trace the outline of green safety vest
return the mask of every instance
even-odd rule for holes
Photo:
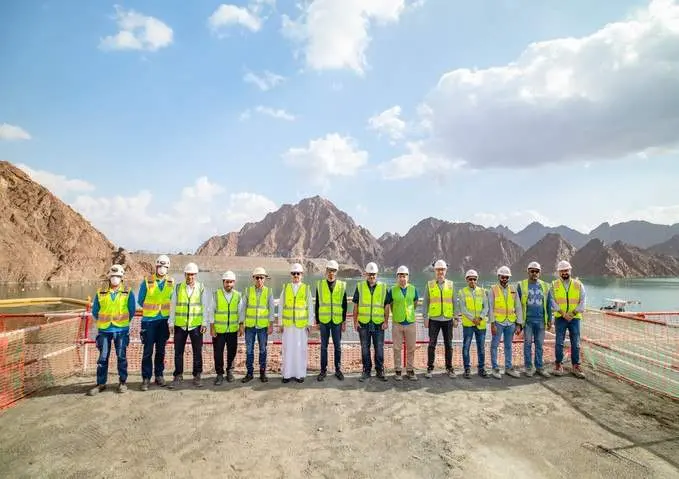
[[[428,285],[429,298],[428,315],[429,318],[436,317],[443,317],[447,319],[452,319],[454,315],[454,303],[453,299],[454,295],[454,285],[452,280],[444,280],[444,283],[441,288],[436,280],[429,280]]]
[[[259,303],[257,300],[256,290],[254,286],[249,286],[247,295],[248,299],[246,307],[245,318],[245,327],[267,328],[269,325],[269,313],[268,298],[271,293],[269,287],[263,285],[259,298]]]
[[[526,322],[527,314],[527,306],[528,292],[529,284],[528,279],[523,279],[520,284],[521,288],[521,300],[524,323]],[[547,310],[547,302],[548,298],[549,288],[548,284],[544,281],[538,279],[538,284],[543,294],[543,307],[544,321],[546,325],[548,321]]]
[[[203,322],[203,310],[202,297],[204,290],[203,284],[196,282],[189,298],[186,283],[182,281],[176,288],[177,300],[176,298],[175,316],[174,325],[183,328],[193,328],[201,326]]]
[[[416,290],[414,286],[409,283],[406,287],[406,294],[404,295],[400,286],[397,284],[391,287],[392,303],[391,307],[393,316],[393,321],[400,324],[406,321],[411,324],[415,319],[415,305],[414,303]]]
[[[384,321],[384,302],[386,298],[386,285],[381,282],[377,282],[372,294],[366,280],[359,284],[358,323],[366,324],[372,321],[375,324],[382,324]]]
[[[238,331],[239,325],[238,309],[241,297],[241,293],[235,290],[231,291],[231,299],[227,302],[226,295],[225,289],[221,288],[215,292],[215,300],[214,327],[215,333],[233,333]]]
[[[483,302],[486,295],[486,290],[478,286],[472,290],[472,289],[468,287],[463,288],[459,293],[461,298],[464,302],[466,309],[475,317],[481,317],[481,313],[483,309]],[[462,323],[463,327],[473,327],[474,323],[464,315],[462,315]],[[487,317],[483,317],[477,328],[481,330],[485,330],[487,326]]]
[[[501,323],[505,321],[516,322],[517,319],[515,307],[516,295],[517,293],[510,283],[507,287],[508,294],[505,300],[504,290],[501,286],[496,284],[492,287],[494,294],[494,304],[492,305],[495,319],[495,321]]]
[[[327,280],[319,280],[317,283],[317,293],[319,301],[318,310],[318,319],[320,323],[325,324],[332,322],[335,324],[341,324],[343,320],[343,316],[342,303],[346,289],[346,284],[344,281],[336,280],[331,293]]]
[[[107,288],[98,291],[98,299],[100,307],[96,322],[98,330],[104,330],[112,325],[119,328],[128,328],[130,324],[130,320],[128,308],[128,301],[130,289],[121,285],[118,287],[115,299],[111,299],[111,291]]]
[[[173,289],[174,289],[174,279],[168,276],[164,277],[165,283],[162,289],[159,287],[157,281],[162,279],[154,274],[145,278],[146,286],[146,295],[142,306],[144,318],[153,318],[157,317],[159,313],[164,317],[168,317],[170,312],[170,307]]]
[[[301,329],[307,326],[309,318],[307,296],[307,285],[304,283],[300,283],[296,295],[294,292],[292,283],[287,283],[284,288],[282,311],[282,323],[284,327],[290,327],[294,326]]]
[[[566,313],[573,313],[580,301],[582,285],[580,281],[571,278],[568,290],[564,287],[562,280],[558,279],[553,281],[552,286],[552,291],[554,300],[558,307],[558,311],[555,311],[555,317],[561,317]],[[574,315],[574,319],[581,319],[583,314],[579,312]]]

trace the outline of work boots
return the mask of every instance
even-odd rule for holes
[[[161,387],[165,387],[167,384],[163,376],[156,376],[155,382],[156,384],[157,385]]]
[[[175,375],[172,381],[169,385],[169,389],[175,389],[180,385],[183,380],[183,376],[181,375],[177,375],[176,377]]]
[[[99,392],[103,392],[106,388],[106,385],[98,385],[88,390],[87,393],[88,396],[94,396],[98,394]]]
[[[585,375],[581,368],[582,367],[578,364],[579,365],[573,365],[572,372],[574,376],[580,379],[584,379],[585,377]]]
[[[218,374],[215,379],[214,381],[214,385],[218,386],[222,384],[224,379],[224,377],[222,374]]]
[[[198,374],[197,375],[193,377],[193,381],[192,382],[193,386],[197,388],[201,388],[203,386],[201,382],[201,376],[202,375]]]
[[[226,381],[230,383],[234,381],[234,376],[231,370],[228,370],[227,372]]]
[[[140,389],[142,391],[148,391],[150,384],[150,380],[148,379],[143,379]]]
[[[564,372],[563,367],[561,363],[556,363],[556,364],[553,371],[553,375],[557,376],[558,377],[563,376]]]
[[[267,383],[269,380],[267,376],[265,371],[263,370],[261,370],[260,373],[260,381],[263,383]]]
[[[247,373],[241,380],[242,383],[247,383],[253,380],[254,378],[252,373]]]
[[[126,384],[127,383],[119,383],[117,390],[118,393],[122,394],[127,392],[128,388]]]

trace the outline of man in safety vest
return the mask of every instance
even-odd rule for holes
[[[521,301],[524,320],[524,363],[526,371],[526,376],[531,377],[537,372],[540,376],[549,377],[549,373],[544,369],[543,360],[543,347],[546,330],[550,330],[552,325],[552,306],[550,288],[548,284],[540,279],[541,267],[538,262],[533,261],[527,266],[528,278],[521,281],[517,286],[517,293]],[[532,355],[532,342],[535,342],[535,369],[533,368]]]
[[[488,304],[487,292],[477,284],[478,278],[478,274],[474,269],[466,271],[465,277],[468,286],[458,291],[458,305],[462,319],[463,333],[463,351],[464,377],[468,379],[471,378],[471,366],[470,351],[472,340],[475,338],[477,354],[477,365],[478,375],[482,377],[487,377],[488,375],[485,369],[485,342],[487,326],[487,319],[489,307]]]
[[[568,332],[570,341],[571,351],[572,373],[579,378],[585,377],[580,364],[580,321],[585,310],[586,296],[584,285],[577,279],[571,278],[571,264],[567,261],[560,261],[557,266],[559,279],[553,281],[551,289],[552,303],[555,318],[556,334],[556,345],[555,349],[556,361],[553,373],[558,376],[563,375],[563,351],[566,333]]]
[[[304,382],[307,370],[308,336],[309,329],[314,323],[314,308],[311,289],[308,284],[302,282],[303,268],[300,263],[295,263],[290,267],[291,281],[283,286],[279,301],[279,318],[282,335],[282,365],[281,370],[283,383],[287,383],[293,378],[299,383]]]
[[[273,333],[274,309],[274,302],[273,291],[263,284],[267,276],[265,269],[257,266],[253,271],[252,276],[254,283],[245,290],[243,296],[243,305],[240,318],[240,331],[245,333],[246,353],[246,374],[240,382],[246,383],[254,379],[254,352],[255,340],[257,340],[259,347],[260,382],[269,382],[266,373],[267,349],[268,336]]]
[[[517,379],[521,375],[512,364],[512,341],[514,333],[520,334],[522,328],[523,318],[521,303],[517,295],[516,288],[508,283],[512,273],[508,266],[501,266],[497,272],[499,282],[492,287],[489,292],[489,321],[491,325],[492,338],[491,345],[491,360],[494,378],[501,379],[502,375],[497,360],[497,351],[501,339],[503,339],[505,360],[504,364],[506,374]]]
[[[407,267],[402,265],[397,270],[397,283],[387,290],[385,305],[385,317],[388,321],[390,312],[393,316],[392,329],[393,350],[395,371],[395,380],[402,381],[402,349],[404,338],[406,343],[406,371],[408,379],[417,380],[414,367],[414,356],[416,345],[415,311],[418,300],[418,293],[415,287],[408,282],[409,276],[409,271]]]
[[[88,395],[93,396],[106,389],[108,373],[108,367],[112,342],[116,353],[119,378],[118,392],[123,393],[127,391],[126,383],[128,375],[126,350],[129,343],[129,325],[136,311],[136,304],[133,292],[123,284],[124,268],[120,265],[116,264],[110,267],[108,274],[108,284],[96,293],[92,307],[92,316],[96,322],[98,333],[96,339],[96,345],[99,352],[96,375],[97,385],[88,391]]]
[[[447,263],[443,260],[438,260],[434,263],[435,279],[428,281],[424,294],[423,307],[424,326],[428,329],[429,338],[427,371],[424,376],[431,379],[434,368],[436,349],[439,333],[443,335],[446,369],[448,376],[452,378],[456,377],[452,361],[453,352],[452,347],[453,329],[458,323],[454,318],[455,314],[455,294],[453,281],[446,279]]]
[[[213,301],[213,313],[210,317],[210,333],[213,338],[213,349],[215,369],[217,375],[213,384],[218,386],[223,384],[225,371],[224,366],[224,350],[226,345],[227,358],[226,377],[227,382],[234,382],[233,363],[237,352],[238,342],[240,313],[242,308],[241,293],[234,289],[236,277],[232,271],[226,271],[222,276],[222,288],[215,290]]]
[[[384,332],[388,326],[388,320],[385,316],[385,306],[387,287],[385,283],[377,281],[378,268],[376,263],[370,261],[365,268],[366,281],[359,282],[353,296],[354,307],[353,312],[354,329],[358,331],[361,345],[361,350],[363,371],[359,381],[363,382],[371,376],[372,364],[370,352],[371,340],[374,348],[374,358],[377,378],[383,381],[387,380],[384,374]]]
[[[140,284],[137,297],[138,303],[143,310],[141,326],[141,338],[143,345],[142,363],[141,364],[142,380],[141,391],[148,391],[153,372],[155,374],[155,383],[160,386],[166,385],[163,375],[164,371],[165,350],[167,341],[170,335],[168,322],[172,295],[174,291],[174,279],[168,276],[170,264],[170,258],[166,255],[160,255],[155,261],[155,273],[145,278]],[[155,348],[155,361],[153,360],[154,346]]]
[[[184,359],[184,354],[187,338],[190,338],[192,350],[193,362],[192,374],[194,387],[202,387],[201,376],[203,368],[202,355],[203,336],[207,329],[211,298],[209,293],[202,283],[197,281],[198,266],[191,262],[186,264],[184,271],[185,281],[176,285],[174,294],[172,298],[170,311],[169,324],[174,326],[175,369],[173,381],[170,385],[171,390],[175,388],[183,381]]]
[[[344,376],[341,370],[341,337],[346,328],[347,303],[346,282],[335,279],[339,266],[336,260],[329,260],[326,266],[326,279],[318,281],[316,286],[315,317],[319,326],[321,339],[320,370],[317,380],[322,382],[327,375],[328,351],[330,336],[333,340],[335,376],[340,380],[344,380]]]

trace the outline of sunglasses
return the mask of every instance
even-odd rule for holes
[[[499,279],[502,280],[509,280],[509,276],[500,276]]]
[[[259,280],[263,280],[264,278],[264,276],[255,276],[254,279]]]
[[[302,274],[299,272],[292,272],[291,275],[294,276],[298,276]]]
[[[467,278],[467,281],[477,281],[477,278],[469,277],[471,278]]]
[[[527,271],[532,274],[533,273],[538,273],[541,271],[539,270],[532,269]]]

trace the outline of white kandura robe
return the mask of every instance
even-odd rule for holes
[[[307,328],[298,328],[293,326],[285,328],[282,338],[282,374],[283,378],[305,378],[307,371],[308,337],[308,332]],[[309,323],[306,327],[311,327],[314,323],[314,310],[312,297],[311,286],[307,284],[307,299]],[[285,286],[279,300],[278,315],[280,325],[282,325],[282,314],[284,302]],[[293,292],[296,294],[301,283],[292,283]]]

